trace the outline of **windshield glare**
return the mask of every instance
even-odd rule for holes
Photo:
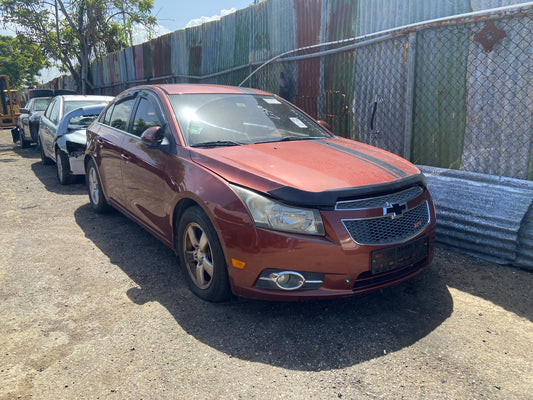
[[[199,147],[203,144],[247,144],[288,140],[303,140],[313,138],[330,138],[330,134],[314,121],[289,104],[274,96],[219,94],[182,94],[169,96],[174,111],[187,145]]]

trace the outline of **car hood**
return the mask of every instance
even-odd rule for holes
[[[335,138],[320,140],[306,140],[287,142],[280,142],[217,148],[213,149],[193,149],[191,154],[194,161],[218,174],[230,182],[270,194],[281,199],[302,204],[330,204],[340,197],[358,195],[376,192],[386,187],[390,188],[391,184],[400,185],[417,179],[423,180],[419,170],[412,164],[404,159],[388,152],[349,139]]]
[[[80,129],[78,130],[69,130],[66,134],[62,135],[65,139],[66,140],[70,142],[86,145],[87,138],[86,135],[86,129]]]

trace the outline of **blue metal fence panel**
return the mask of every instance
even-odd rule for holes
[[[133,53],[133,49],[134,48],[130,47],[124,50],[125,55],[126,71],[126,77],[129,82],[135,81],[136,77],[135,76],[135,66]]]
[[[218,57],[220,30],[220,22],[217,20],[202,24],[202,57],[201,74],[204,75],[212,74],[218,70]],[[216,83],[212,80],[207,80],[206,83]]]
[[[497,20],[497,27],[506,32],[506,37],[495,45],[493,51],[487,52],[477,41],[471,41],[469,50],[466,87],[469,88],[467,98],[467,115],[462,165],[462,169],[495,175],[510,176],[527,180],[533,148],[533,117],[531,111],[533,107],[533,79],[531,42],[523,40],[525,27],[533,26],[533,14],[516,17]],[[474,33],[483,30],[486,22],[475,23],[472,29]]]
[[[271,0],[266,3],[268,8],[268,30],[270,38],[270,50],[272,57],[295,48],[296,46],[296,24],[294,4],[293,0]]]
[[[438,0],[434,1],[422,0],[359,0],[360,34],[363,35],[414,23],[447,16],[466,13],[471,11],[470,0],[452,0],[444,1]]]
[[[176,32],[171,33],[171,53],[172,75],[184,75],[188,74],[189,56],[186,45],[186,30],[174,31]],[[178,82],[184,81],[180,78],[174,79]]]

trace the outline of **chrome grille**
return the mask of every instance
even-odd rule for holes
[[[417,206],[403,213],[402,217],[391,218],[390,216],[386,216],[375,218],[364,219],[342,220],[345,227],[354,241],[360,244],[369,245],[386,245],[404,242],[412,238],[424,230],[428,225],[430,221],[429,206],[427,200]]]
[[[403,204],[423,193],[424,189],[420,186],[414,186],[405,190],[387,195],[370,198],[337,202],[336,206],[336,210],[356,210],[378,208],[384,208],[388,207],[392,204]]]

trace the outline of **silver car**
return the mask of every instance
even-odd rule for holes
[[[38,141],[40,148],[42,162],[46,165],[56,163],[58,180],[62,184],[67,184],[71,182],[73,177],[77,175],[84,175],[83,156],[86,146],[85,130],[113,97],[109,96],[96,96],[65,95],[55,97],[49,105],[40,121]]]
[[[36,97],[30,99],[24,108],[20,108],[20,116],[17,125],[21,147],[26,148],[30,146],[31,142],[37,142],[38,130],[39,122],[40,118],[44,113],[47,107],[51,101],[53,97]]]

